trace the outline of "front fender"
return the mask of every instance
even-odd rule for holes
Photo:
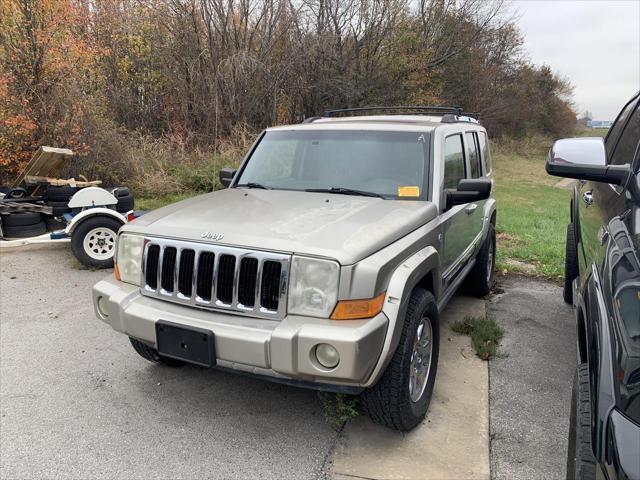
[[[88,218],[98,216],[105,216],[113,218],[119,221],[123,224],[127,223],[126,217],[114,210],[103,207],[97,207],[84,210],[74,216],[65,229],[65,233],[67,236],[71,236],[73,232],[81,222]]]
[[[439,254],[433,246],[427,246],[402,262],[394,271],[389,282],[383,308],[383,312],[389,320],[389,324],[380,358],[365,386],[368,387],[373,386],[377,382],[389,363],[398,345],[408,304],[412,291],[426,275],[431,274],[434,281],[430,286],[437,300],[440,293],[440,263]]]

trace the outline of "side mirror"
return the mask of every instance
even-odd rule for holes
[[[600,182],[618,185],[624,185],[631,173],[631,168],[629,164],[619,165],[608,165],[604,141],[602,137],[587,137],[581,138],[562,139],[555,142],[550,150],[546,165],[546,170],[548,174],[555,176]]]
[[[229,187],[234,177],[237,172],[237,169],[225,168],[220,170],[219,175],[220,182],[225,188]]]
[[[492,188],[492,183],[490,179],[480,178],[478,179],[463,179],[459,181],[458,186],[456,190],[446,190],[446,210],[456,205],[464,204],[487,199],[490,196]]]

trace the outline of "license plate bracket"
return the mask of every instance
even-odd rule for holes
[[[196,327],[186,327],[182,325],[167,321],[160,320],[155,324],[156,332],[157,351],[160,355],[205,367],[215,367],[216,361],[214,335],[212,331]]]

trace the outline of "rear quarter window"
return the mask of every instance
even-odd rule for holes
[[[481,158],[482,171],[484,175],[489,174],[492,170],[492,166],[491,157],[488,139],[486,133],[481,131],[482,132],[478,132],[478,136]]]

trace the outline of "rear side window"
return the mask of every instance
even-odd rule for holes
[[[491,163],[491,159],[487,136],[485,132],[478,132],[478,137],[481,156],[482,172],[486,175],[491,172],[492,167]]]
[[[460,180],[465,178],[465,162],[464,158],[462,136],[460,135],[455,135],[445,138],[445,144],[444,167],[444,188],[451,189],[456,189]]]
[[[609,162],[611,164],[620,165],[628,163],[631,164],[640,138],[640,110],[637,109],[633,112],[624,129],[621,133],[618,141],[611,154],[610,155],[608,150]],[[607,149],[609,148],[607,144]]]
[[[481,176],[480,156],[478,150],[477,137],[475,132],[468,132],[465,134],[465,138],[467,150],[467,155],[469,159],[470,171],[472,178],[477,178]]]

